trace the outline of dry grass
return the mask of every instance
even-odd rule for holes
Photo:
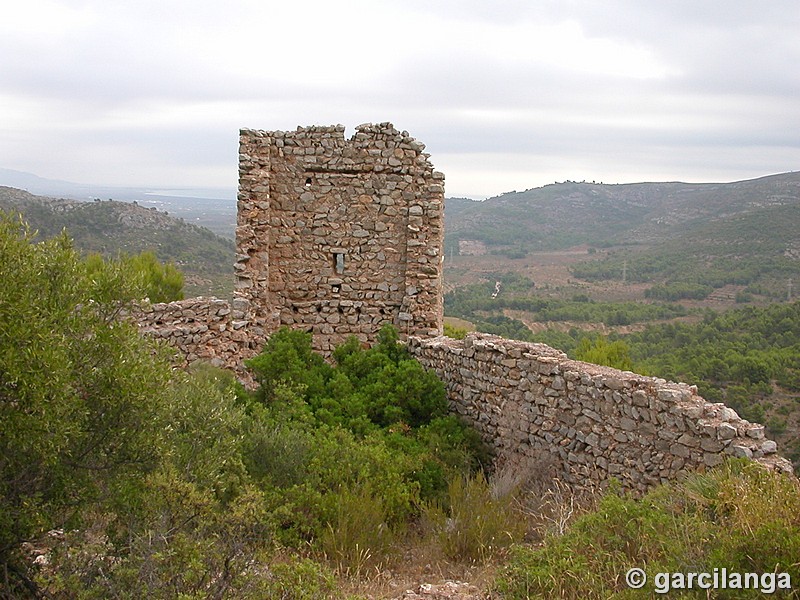
[[[515,469],[503,468],[496,473],[492,480],[494,487],[499,490],[515,489],[516,510],[520,518],[524,520],[527,529],[526,542],[535,544],[542,541],[547,535],[560,535],[564,533],[575,518],[595,508],[600,491],[591,486],[580,487],[565,481],[560,477],[561,467],[558,463],[558,459],[549,453],[542,452],[530,458],[524,466]]]
[[[400,598],[405,591],[416,589],[423,583],[439,585],[447,581],[455,581],[468,582],[482,590],[490,588],[502,564],[501,560],[492,560],[482,563],[457,561],[449,559],[443,552],[437,541],[430,536],[417,531],[412,533],[396,547],[393,560],[379,568],[363,573],[360,578],[342,577],[345,593],[361,598],[368,598],[372,600],[386,600]]]
[[[490,598],[494,580],[506,563],[507,555],[506,547],[485,545],[477,554],[453,552],[453,535],[457,533],[465,535],[470,531],[452,531],[460,527],[449,514],[440,514],[438,523],[422,518],[415,528],[396,541],[395,550],[389,560],[362,572],[357,578],[342,573],[348,592],[360,598],[383,600],[400,598],[406,590],[418,589],[422,583],[438,585],[448,581],[468,582],[485,592],[485,597]],[[575,518],[596,506],[595,491],[590,489],[577,490],[563,481],[553,476],[555,463],[547,454],[531,460],[524,468],[499,468],[483,489],[489,499],[508,501],[494,506],[504,506],[502,515],[471,504],[470,510],[481,512],[476,517],[494,516],[493,529],[501,532],[513,521],[520,527],[512,537],[536,545],[548,535],[562,535]],[[481,541],[473,539],[466,549],[479,550]],[[465,492],[465,481],[453,491]],[[451,530],[442,528],[442,517]]]

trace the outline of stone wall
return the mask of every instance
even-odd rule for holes
[[[572,484],[598,484],[614,477],[627,489],[637,492],[674,478],[684,471],[715,466],[727,455],[752,458],[778,470],[792,472],[791,463],[776,454],[776,442],[765,439],[764,426],[747,422],[723,404],[707,402],[698,395],[695,387],[568,359],[565,354],[545,345],[518,342],[483,334],[470,334],[462,341],[444,337],[408,339],[409,350],[425,367],[433,369],[445,381],[452,408],[472,423],[497,452],[498,462],[522,469],[541,461],[556,465],[557,474]]]
[[[368,344],[385,322],[394,323],[414,356],[444,380],[453,409],[471,422],[497,451],[498,461],[525,470],[535,463],[554,465],[556,474],[572,484],[599,484],[614,476],[629,490],[640,492],[689,470],[718,465],[726,455],[749,457],[781,471],[792,471],[791,463],[776,454],[776,443],[765,438],[763,426],[740,419],[733,409],[704,401],[693,387],[571,360],[551,347],[474,334],[461,341],[441,337],[442,311],[443,176],[433,170],[423,145],[388,124],[360,126],[348,141],[341,126],[300,128],[292,132],[240,131],[240,188],[238,202],[236,298],[230,303],[210,297],[165,304],[145,305],[133,316],[143,332],[177,347],[182,367],[199,360],[234,370],[243,382],[253,384],[242,363],[259,352],[270,334],[283,324],[312,332],[315,348],[325,354],[352,334]]]
[[[443,313],[441,272],[443,235],[444,175],[434,171],[422,144],[387,123],[358,126],[352,139],[345,139],[343,126],[299,128],[292,132],[241,130],[240,137],[237,245],[237,292],[252,302],[254,321],[270,333],[282,324],[312,332],[316,350],[326,353],[353,334],[364,342],[372,342],[383,323],[394,323],[401,335],[440,335]]]
[[[261,349],[266,340],[265,330],[251,322],[250,303],[246,298],[235,298],[232,303],[215,298],[200,297],[176,302],[142,305],[132,316],[142,333],[164,341],[177,350],[177,366],[186,367],[198,361],[234,371],[244,383],[252,383],[251,378],[244,368],[243,361],[256,355]]]

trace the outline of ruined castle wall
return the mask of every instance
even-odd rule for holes
[[[423,145],[388,124],[358,126],[355,136],[346,140],[342,126],[300,128],[291,132],[240,131],[236,287],[233,303],[205,297],[167,304],[145,305],[132,316],[143,332],[175,346],[182,367],[199,360],[233,370],[244,383],[253,383],[242,363],[259,352],[270,334],[283,324],[313,333],[314,348],[326,354],[351,334],[370,344],[384,323],[394,323],[414,357],[444,380],[453,410],[472,423],[497,452],[498,461],[521,470],[547,463],[557,476],[576,485],[594,485],[616,477],[629,490],[639,492],[678,476],[682,471],[715,466],[727,456],[749,457],[781,471],[791,471],[791,463],[776,454],[776,443],[765,438],[763,426],[742,420],[730,407],[706,402],[694,387],[571,360],[551,347],[474,334],[461,341],[442,337],[443,176],[433,170]]]
[[[627,490],[639,492],[673,478],[683,471],[715,466],[726,456],[750,457],[779,470],[791,472],[791,463],[776,454],[776,443],[765,438],[763,425],[748,423],[723,404],[706,402],[693,387],[568,359],[564,353],[541,344],[524,343],[482,334],[469,334],[464,341],[447,338],[409,338],[408,349],[425,367],[433,369],[445,382],[452,408],[473,424],[496,451],[499,462],[522,470],[535,463],[556,465],[556,475],[575,485],[597,484],[616,477]]]
[[[266,340],[264,329],[251,324],[249,300],[237,297],[232,303],[215,298],[200,297],[170,303],[143,304],[130,316],[138,326],[141,333],[163,341],[177,350],[177,366],[186,367],[198,361],[209,363],[215,366],[232,370],[243,381],[251,384],[251,378],[244,368],[243,361],[256,355],[261,349]]]
[[[496,451],[498,463],[523,472],[534,466],[548,465],[548,474],[575,485],[598,485],[614,477],[627,489],[638,492],[672,479],[684,471],[716,466],[727,456],[752,458],[780,471],[792,472],[791,463],[777,454],[776,442],[766,439],[763,425],[747,422],[723,404],[705,402],[695,387],[568,359],[564,353],[544,345],[519,342],[485,334],[470,334],[463,341],[444,337],[409,337],[408,350],[424,367],[433,369],[445,383],[452,410],[471,423]],[[242,362],[260,352],[267,338],[263,329],[253,322],[248,301],[239,297],[231,303],[213,298],[198,298],[165,304],[145,304],[132,316],[142,331],[178,349],[178,366],[187,367],[198,360],[232,370],[247,386],[254,383]]]
[[[423,145],[390,124],[360,125],[351,139],[345,139],[343,126],[299,128],[290,132],[240,131],[240,174],[237,238],[237,292],[251,301],[256,322],[270,332],[283,325],[312,332],[315,348],[326,353],[352,335],[371,343],[383,323],[394,323],[401,335],[440,335],[443,310],[441,282],[444,196],[443,175],[433,170]]]

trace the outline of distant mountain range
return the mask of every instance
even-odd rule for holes
[[[496,256],[500,268],[503,262],[533,252],[585,246],[599,250],[572,270],[575,277],[593,281],[621,279],[657,284],[721,287],[734,282],[758,292],[760,286],[777,298],[793,280],[800,291],[800,172],[792,172],[732,183],[641,183],[613,185],[570,181],[519,192],[511,192],[482,201],[447,197],[445,215],[447,256],[480,249]],[[79,210],[56,211],[51,203],[26,200],[26,214],[42,232],[52,232],[66,226],[80,248],[102,251],[156,247],[161,259],[177,261],[187,273],[208,280],[200,271],[228,274],[234,253],[231,242],[207,241],[193,249],[192,236],[205,236],[187,225],[203,225],[232,240],[236,216],[234,190],[153,190],[142,188],[111,188],[55,181],[20,172],[0,168],[0,185],[25,188],[28,192],[83,200],[112,198],[129,202],[89,202]],[[165,229],[162,220],[166,212],[182,218]],[[164,239],[156,239],[144,223],[155,223]],[[123,223],[127,218],[142,219],[137,229]],[[181,232],[176,243],[165,231]],[[101,232],[99,223],[110,228]]]
[[[20,214],[43,239],[55,236],[65,229],[73,240],[77,249],[87,253],[96,252],[108,257],[115,257],[121,252],[135,254],[145,250],[153,251],[160,260],[175,263],[186,276],[186,292],[188,296],[201,295],[229,296],[233,289],[233,268],[235,248],[232,240],[221,237],[211,231],[159,210],[155,207],[145,207],[136,202],[124,202],[113,200],[84,201],[37,196],[19,189],[0,186],[0,210]]]
[[[688,184],[675,182],[611,185],[581,182],[566,182],[520,192],[511,192],[480,202],[452,197],[446,201],[445,222],[447,253],[478,247],[499,257],[520,257],[530,252],[562,249],[582,245],[605,250],[599,259],[583,263],[572,270],[576,277],[593,280],[627,278],[631,281],[720,287],[727,284],[766,286],[774,291],[785,290],[789,278],[800,283],[800,171],[731,183]]]
[[[206,227],[218,234],[232,239],[236,220],[236,190],[234,186],[229,188],[154,188],[111,186],[77,183],[43,178],[33,174],[0,167],[0,185],[23,190],[36,195],[87,201],[97,199],[111,199],[128,202],[135,201],[148,207],[153,206],[163,211],[167,211],[188,221]]]
[[[712,222],[767,210],[800,205],[800,172],[792,172],[739,182],[692,184],[674,182],[668,183],[602,184],[582,182],[565,182],[519,192],[510,192],[483,201],[449,198],[446,205],[446,231],[452,240],[479,240],[494,248],[518,245],[530,250],[554,250],[587,243],[591,245],[648,244],[665,241]]]

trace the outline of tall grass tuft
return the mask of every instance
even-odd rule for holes
[[[689,475],[684,481],[656,487],[640,499],[624,495],[612,487],[600,501],[596,509],[579,516],[563,531],[551,530],[540,547],[516,546],[497,584],[498,591],[508,600],[533,598],[594,599],[655,597],[654,576],[659,573],[711,573],[716,569],[739,573],[788,573],[795,588],[800,580],[800,487],[796,478],[772,472],[753,462],[732,460],[714,471]],[[646,570],[649,579],[643,589],[630,589],[625,582],[625,572],[634,567]],[[714,597],[739,599],[761,597],[752,589],[716,590]]]
[[[444,554],[454,560],[483,562],[521,538],[525,532],[525,521],[515,509],[514,491],[517,487],[504,485],[502,490],[493,487],[487,480],[483,473],[479,471],[476,475],[465,477],[455,477],[449,482],[447,498],[448,506],[430,505],[424,508],[424,517],[436,536]]]
[[[386,521],[386,511],[380,498],[371,493],[368,489],[362,488],[354,491],[344,490],[336,494],[336,508],[334,517],[320,537],[320,546],[326,557],[336,568],[340,574],[359,579],[371,570],[381,567],[390,556],[395,538],[394,533]]]

